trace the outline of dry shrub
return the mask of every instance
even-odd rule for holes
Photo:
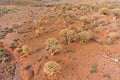
[[[87,23],[89,23],[88,18],[85,16],[84,16],[80,18],[81,23],[82,21],[82,26],[86,24]]]
[[[79,33],[87,30],[88,28],[84,26],[80,26],[79,28],[78,26],[76,32]]]
[[[99,10],[100,14],[106,15],[111,11],[107,8],[102,8]]]
[[[37,35],[38,37],[43,34],[43,27],[39,27],[41,28],[35,30],[36,37]]]
[[[84,31],[80,33],[79,32],[80,39],[80,43],[85,44],[83,43],[88,43],[93,37],[93,35],[88,31]]]
[[[115,16],[118,17],[120,16],[120,9],[118,8],[114,9],[112,11]]]
[[[72,42],[77,40],[79,38],[77,34],[74,30],[71,30],[67,28],[66,29],[62,29],[60,32],[60,34],[62,37],[62,43],[64,44],[68,44]]]
[[[22,52],[28,54],[32,51],[31,50],[27,45],[23,45],[22,48]]]
[[[58,52],[60,52],[61,48],[58,42],[59,41],[54,38],[50,38],[46,40],[45,45],[45,49],[51,53],[51,55],[53,55],[57,53]]]
[[[45,73],[49,75],[50,76],[54,76],[60,72],[61,68],[61,66],[55,61],[48,61],[50,62],[46,62],[44,65],[44,69],[43,69]]]

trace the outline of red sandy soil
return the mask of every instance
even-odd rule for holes
[[[104,26],[99,26],[98,31],[97,33],[98,37],[95,41],[92,41],[84,45],[80,45],[78,41],[71,43],[67,45],[62,45],[61,43],[62,49],[60,53],[55,55],[56,56],[51,56],[48,51],[45,50],[45,42],[48,38],[53,37],[57,38],[59,40],[61,39],[59,35],[60,30],[65,28],[66,27],[63,23],[63,21],[61,17],[58,13],[60,13],[62,9],[62,6],[51,6],[53,7],[46,6],[42,6],[38,7],[26,5],[27,6],[18,6],[14,5],[10,6],[9,5],[5,6],[5,5],[1,7],[15,8],[14,7],[19,9],[20,10],[15,13],[11,13],[5,14],[6,15],[0,17],[0,28],[1,30],[5,28],[6,27],[11,28],[14,30],[12,32],[7,34],[4,39],[1,40],[1,41],[6,49],[9,50],[16,60],[18,64],[17,63],[18,68],[15,75],[13,80],[120,80],[120,62],[116,62],[110,59],[103,56],[104,53],[113,58],[120,59],[120,47],[119,49],[120,43],[120,39],[116,38],[116,36],[120,35],[120,26],[116,25],[119,23],[120,19],[112,20],[114,17],[113,15],[105,16],[107,15],[102,15],[100,16],[98,21],[103,20],[108,22],[108,24]],[[47,76],[43,71],[43,67],[45,62],[49,61],[52,60],[59,62],[59,63],[62,67],[61,73],[58,75],[54,77]],[[75,29],[81,25],[81,24],[78,20],[79,17],[81,17],[81,13],[79,13],[79,10],[75,10],[77,11],[72,11],[68,13],[76,16],[75,19],[71,20],[73,21],[72,25],[70,22],[69,26],[71,29]],[[40,22],[42,26],[43,28],[44,26],[44,32],[40,37],[36,37],[35,33],[34,32],[34,22],[32,22],[36,19],[41,19]],[[21,52],[19,54],[17,51],[20,46],[27,44],[32,50],[33,51],[29,54],[31,55],[24,56],[25,54]],[[114,43],[110,45],[106,44],[106,41],[111,37],[114,42]],[[12,44],[10,43],[15,43],[15,47],[16,45],[18,47],[14,49],[13,50],[8,47]],[[90,71],[95,64],[97,72],[95,73],[91,73]],[[95,12],[90,12],[91,13],[86,15],[91,19]],[[13,24],[17,24],[20,26],[17,28],[13,28]],[[19,41],[15,42],[14,39],[19,39]],[[6,80],[6,78],[1,78],[0,80]],[[16,31],[21,32],[21,34],[16,33]],[[92,32],[91,33],[95,31],[94,29],[90,31]],[[99,14],[99,11],[95,13]],[[101,42],[102,40],[102,44],[100,44]],[[28,69],[24,68],[28,67]],[[11,80],[13,79],[9,79],[7,80]]]

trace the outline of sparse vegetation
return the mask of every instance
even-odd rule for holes
[[[117,17],[120,17],[120,9],[118,8],[112,10],[113,14]]]
[[[76,29],[77,33],[79,33],[87,30],[88,29],[84,26],[80,26],[82,27],[77,27],[77,31]]]
[[[61,48],[58,42],[59,41],[54,38],[50,38],[46,40],[45,45],[45,49],[49,51],[51,54],[51,55],[55,55],[56,53],[60,52]]]
[[[62,68],[59,63],[58,63],[55,61],[48,61],[50,62],[46,62],[44,65],[44,69],[43,69],[45,73],[49,75],[50,76],[54,76],[58,74],[59,73],[60,73],[61,68]]]
[[[5,8],[1,8],[0,11],[0,16],[2,16],[9,13],[14,13],[18,11],[20,9],[12,8],[14,9]]]
[[[39,37],[42,33],[40,30],[36,29],[35,32],[36,36],[38,36]]]
[[[1,24],[0,25],[0,75],[1,78],[5,76],[3,80],[7,79],[6,76],[9,78],[8,73],[9,75],[9,69],[2,69],[8,66],[3,64],[9,63],[9,59],[13,58],[13,59],[18,61],[14,61],[10,62],[10,64],[15,62],[15,67],[13,71],[17,70],[17,63],[20,68],[20,77],[25,80],[36,79],[40,79],[45,80],[49,79],[56,80],[58,79],[63,80],[67,80],[71,79],[77,80],[92,79],[97,80],[98,78],[101,80],[104,78],[101,76],[94,76],[99,74],[103,75],[108,73],[101,74],[101,70],[103,72],[109,66],[110,70],[114,66],[119,62],[118,56],[119,46],[120,32],[119,34],[120,22],[119,16],[120,18],[119,10],[120,6],[119,4],[115,5],[111,2],[107,1],[102,3],[98,1],[96,2],[86,2],[74,3],[68,1],[74,1],[74,0],[24,0],[14,0],[17,4],[22,4],[22,6],[16,5],[11,5],[16,3],[11,3],[10,8],[11,9],[15,7],[21,10],[21,11],[17,13],[7,14],[12,12],[5,12],[6,15],[1,17],[0,20]],[[115,75],[120,72],[119,70],[119,66],[116,66],[116,71],[112,74],[117,76],[112,76],[113,79],[119,79],[119,76]],[[9,56],[4,47],[12,52],[18,53],[12,55],[14,56]],[[85,76],[76,75],[76,73],[83,73],[84,71]],[[109,60],[113,60],[116,64],[106,64],[112,62]],[[35,5],[33,1],[42,2],[42,4],[36,3]],[[1,5],[4,7],[9,8],[9,5]],[[89,44],[85,45],[78,45],[81,44],[85,44],[89,42]],[[92,76],[93,73],[97,73],[99,70],[100,72]],[[104,53],[109,56],[100,55]],[[110,77],[108,76],[105,75],[105,79]],[[56,2],[51,4],[52,1],[56,1]],[[22,3],[29,4],[26,6]],[[28,54],[33,53],[32,56]],[[12,0],[6,0],[12,2]],[[58,56],[57,53],[61,53]],[[95,62],[97,64],[91,64]],[[14,74],[13,73],[11,78],[12,78]],[[58,1],[61,3],[56,3]],[[3,0],[0,2],[5,1]],[[20,3],[18,2],[23,1]],[[102,58],[105,57],[106,59]],[[92,1],[88,0],[86,1]],[[114,40],[114,44],[113,43]]]
[[[3,48],[0,48],[0,52],[4,51],[3,50]]]
[[[110,38],[106,41],[107,45],[109,45],[113,44],[113,40]]]
[[[84,31],[80,33],[79,32],[80,39],[80,43],[83,44],[84,44],[90,41],[91,37],[91,34],[90,36],[89,31]]]
[[[91,69],[90,72],[91,74],[96,73],[98,72],[97,68],[97,64],[93,64]]]
[[[110,12],[108,8],[102,8],[99,10],[100,14],[106,15]]]
[[[4,36],[0,35],[0,40],[4,38]]]
[[[23,45],[22,48],[22,52],[27,54],[28,55],[31,51],[31,50],[27,45]]]
[[[67,28],[66,29],[62,29],[60,32],[61,38],[62,36],[62,43],[64,44],[68,44],[72,42],[77,40],[79,37],[75,31],[73,30],[71,30]]]
[[[82,21],[82,26],[83,26],[87,23],[89,22],[87,17],[85,16],[84,16],[80,18],[81,23]]]
[[[92,29],[96,27],[98,27],[98,25],[96,21],[92,21],[94,22],[91,22],[90,27],[90,29]]]

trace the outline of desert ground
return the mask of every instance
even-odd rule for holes
[[[0,80],[120,80],[120,0],[0,0]]]

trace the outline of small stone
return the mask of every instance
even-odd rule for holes
[[[6,36],[7,34],[7,32],[3,32],[2,31],[1,36]]]
[[[12,42],[9,46],[9,48],[13,49],[13,50],[18,47],[13,43]]]
[[[39,48],[35,50],[37,51],[37,52],[42,50],[43,49]]]
[[[22,52],[22,49],[20,48],[19,47],[17,51],[18,53]]]
[[[68,49],[63,52],[65,53],[72,53],[73,51],[69,49]]]
[[[46,56],[43,58],[47,59],[50,57]]]
[[[43,59],[41,58],[40,58],[36,61],[39,62]]]
[[[16,42],[19,41],[19,38],[15,38],[16,39],[12,40]]]
[[[31,65],[26,65],[24,68],[24,70],[29,70],[31,67]]]
[[[3,60],[3,62],[9,62],[9,58],[7,57],[6,56]]]
[[[3,57],[8,57],[9,55],[9,53],[8,52],[4,52],[3,55]]]
[[[4,32],[10,33],[14,31],[13,30],[12,28],[8,28],[8,27],[4,29]]]

